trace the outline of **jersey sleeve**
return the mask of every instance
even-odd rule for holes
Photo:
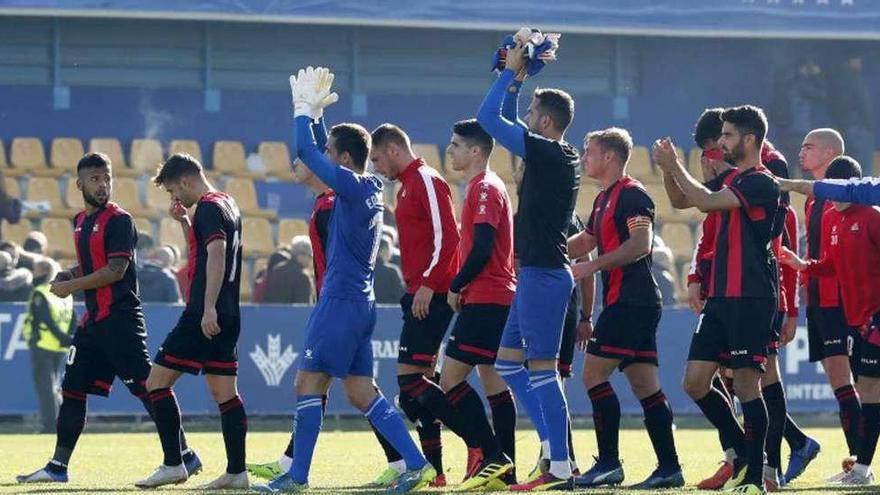
[[[688,284],[695,283],[702,283],[706,274],[702,268],[704,260],[710,260],[714,251],[718,214],[708,214],[702,224],[702,232],[696,246],[688,275]]]
[[[742,175],[728,187],[738,198],[743,208],[749,210],[754,207],[763,206],[773,206],[779,203],[779,188],[777,183],[773,179],[766,175],[761,173],[752,173],[754,174]]]
[[[504,213],[504,201],[503,196],[500,190],[485,183],[481,183],[478,190],[473,191],[471,195],[475,195],[476,204],[475,213],[473,219],[473,224],[487,224],[496,229],[500,223]],[[468,198],[471,202],[474,198]]]
[[[226,240],[226,231],[225,227],[226,221],[221,210],[217,205],[207,201],[200,203],[197,209],[194,220],[194,229],[197,235],[198,240],[205,245],[209,244],[213,241],[219,239]]]
[[[340,166],[336,166],[335,175],[335,190],[339,199],[344,200],[358,200],[362,194],[361,189],[361,181],[366,177],[357,174],[351,170]]]
[[[107,223],[104,243],[108,259],[116,257],[131,259],[137,242],[137,233],[131,217],[128,215],[123,214],[112,217]]]
[[[431,219],[433,232],[432,253],[429,259],[429,266],[423,271],[421,284],[437,291],[444,289],[441,282],[450,270],[458,270],[458,246],[460,238],[454,213],[450,190],[448,184],[440,178],[430,179],[429,184],[422,182],[423,186],[420,196],[425,213]]]
[[[652,223],[655,217],[655,206],[651,198],[643,190],[636,188],[627,188],[626,193],[621,196],[617,211],[626,222],[629,228],[645,221]]]

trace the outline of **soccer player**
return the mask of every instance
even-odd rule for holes
[[[511,460],[515,458],[514,445],[515,415],[503,414],[496,418],[494,429],[489,425],[482,401],[467,381],[468,374],[476,367],[491,405],[505,396],[510,397],[509,389],[495,370],[494,364],[502,333],[516,286],[513,262],[513,213],[505,185],[495,172],[487,167],[495,142],[474,119],[456,122],[447,150],[453,169],[464,173],[468,181],[461,219],[460,258],[464,260],[460,270],[452,281],[447,296],[448,305],[459,314],[446,347],[446,355],[442,365],[440,384],[450,401],[483,435],[481,451],[468,471],[469,477],[460,485],[459,490],[469,490],[481,487],[496,489],[516,484]],[[499,439],[504,439],[502,449]]]
[[[626,174],[626,166],[632,150],[632,139],[626,130],[617,127],[587,133],[582,158],[585,172],[600,183],[603,189],[596,199],[585,231],[569,239],[569,254],[577,257],[598,247],[598,258],[575,264],[572,269],[575,280],[601,272],[603,287],[603,309],[587,346],[583,377],[592,405],[599,455],[595,465],[575,481],[577,486],[590,487],[621,484],[625,478],[619,456],[620,404],[609,379],[616,367],[624,373],[644,410],[646,427],[658,461],[658,467],[646,480],[633,486],[637,489],[684,487],[684,480],[674,443],[672,411],[659,383],[656,332],[661,316],[661,294],[651,271],[654,203],[640,183]]]
[[[316,290],[319,298],[326,267],[326,256],[330,227],[330,222],[336,198],[335,191],[327,186],[300,160],[296,159],[293,164],[295,182],[306,185],[316,196],[309,222],[309,235],[313,252],[313,266],[316,284]],[[292,437],[284,452],[276,462],[246,465],[248,472],[262,479],[271,480],[288,471],[292,465],[294,443]],[[371,485],[378,486],[389,486],[405,469],[402,456],[374,430],[388,460],[389,466]],[[313,125],[318,150],[325,150],[327,137],[322,118]],[[326,411],[330,382],[328,382],[328,389],[322,396],[322,414]]]
[[[861,357],[859,362],[857,387],[862,401],[862,407],[859,426],[860,438],[854,466],[836,481],[844,485],[868,485],[874,483],[874,476],[870,468],[880,433],[880,318],[880,287],[876,282],[880,274],[880,209],[842,202],[833,202],[833,209],[824,214],[823,222],[830,225],[827,237],[823,237],[823,255],[822,259],[804,261],[791,251],[784,251],[781,261],[810,275],[819,277],[836,276],[839,282],[843,306],[847,322],[860,335]],[[861,176],[861,168],[855,160],[844,155],[833,160],[824,174],[825,178],[848,179]]]
[[[449,186],[439,173],[413,154],[409,138],[403,130],[393,124],[382,124],[372,132],[373,146],[371,157],[375,169],[389,179],[401,181],[395,213],[399,234],[402,268],[406,291],[401,301],[403,319],[398,360],[398,381],[401,392],[399,401],[401,408],[410,419],[418,424],[423,449],[436,470],[440,461],[439,429],[425,428],[437,419],[464,440],[470,452],[471,466],[476,465],[476,458],[483,456],[489,477],[480,477],[472,483],[489,482],[512,467],[501,451],[492,433],[481,428],[452,404],[452,393],[448,395],[430,378],[439,348],[453,314],[447,300],[449,287],[458,269],[459,234],[454,216]],[[437,440],[432,440],[427,433],[432,433]]]
[[[779,208],[779,188],[774,178],[761,163],[761,151],[768,123],[762,110],[751,105],[727,109],[722,115],[723,124],[720,142],[726,159],[737,165],[738,173],[730,184],[714,193],[691,177],[677,156],[671,140],[663,139],[654,143],[654,157],[661,169],[670,173],[689,201],[702,211],[722,211],[716,232],[716,247],[713,259],[708,298],[691,345],[685,377],[685,388],[713,425],[731,438],[737,437],[739,426],[727,402],[710,386],[721,362],[734,371],[734,391],[742,404],[746,431],[751,434],[744,437],[746,460],[735,463],[733,479],[737,493],[763,493],[764,446],[768,427],[767,409],[761,393],[760,378],[765,368],[772,325],[777,305],[778,271],[770,246],[776,213]]]
[[[55,450],[51,460],[40,470],[16,478],[19,483],[46,482],[67,482],[69,461],[86,421],[86,403],[88,394],[108,397],[114,377],[119,377],[133,395],[139,399],[155,421],[154,408],[147,396],[145,385],[151,367],[146,344],[146,328],[138,292],[134,249],[137,242],[137,233],[130,215],[110,200],[112,193],[112,163],[105,154],[88,152],[77,164],[76,186],[82,193],[85,208],[74,217],[74,243],[79,265],[59,274],[49,288],[55,296],[64,297],[78,291],[84,291],[86,311],[77,328],[68,354],[62,386],[62,400],[56,424],[57,433]],[[203,465],[197,455],[187,447],[183,430],[178,427],[175,434],[179,439],[178,452],[190,473],[197,474]]]
[[[573,119],[574,103],[570,95],[558,89],[537,89],[529,107],[526,124],[517,117],[518,92],[525,77],[524,46],[520,43],[508,51],[506,66],[485,97],[477,117],[482,127],[502,145],[525,160],[515,230],[520,266],[517,288],[505,328],[496,362],[496,369],[526,409],[542,440],[542,450],[550,455],[549,469],[533,480],[510,488],[514,491],[570,489],[573,485],[567,438],[568,409],[558,375],[558,358],[566,309],[574,285],[566,245],[568,227],[574,207],[580,180],[577,150],[564,140],[564,134]],[[529,362],[529,370],[522,365],[527,358]]]
[[[364,171],[370,148],[370,136],[364,128],[356,124],[340,124],[331,128],[324,155],[315,142],[313,122],[322,108],[336,100],[335,93],[329,93],[333,78],[327,69],[308,67],[290,78],[294,107],[296,154],[321,181],[337,192],[327,249],[328,263],[320,297],[307,323],[302,363],[296,377],[297,410],[294,425],[293,464],[289,471],[257,489],[269,492],[298,492],[306,489],[314,450],[322,423],[321,398],[333,377],[341,378],[349,401],[362,412],[376,429],[404,458],[407,469],[397,480],[395,491],[402,493],[426,486],[437,474],[416,448],[399,414],[374,387],[371,338],[376,319],[373,291],[373,271],[381,233],[383,212],[382,185],[378,178]]]
[[[245,467],[245,440],[247,429],[247,415],[237,389],[237,345],[240,329],[239,294],[242,250],[241,216],[234,199],[226,193],[216,190],[207,179],[201,164],[189,154],[174,154],[161,165],[152,180],[156,187],[163,187],[171,196],[171,215],[179,222],[190,225],[187,241],[189,252],[190,288],[188,301],[176,326],[166,337],[157,354],[146,385],[156,413],[156,422],[164,456],[163,463],[148,477],[134,484],[140,488],[149,488],[186,481],[189,473],[181,461],[178,431],[181,424],[180,410],[172,387],[183,373],[198,375],[204,373],[210,391],[219,408],[227,459],[226,472],[204,487],[208,489],[247,488],[249,483]],[[194,206],[192,222],[186,210]]]

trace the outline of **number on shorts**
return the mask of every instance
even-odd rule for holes
[[[71,345],[68,352],[67,359],[66,361],[67,365],[71,365],[74,363],[76,352],[76,347],[72,345]]]

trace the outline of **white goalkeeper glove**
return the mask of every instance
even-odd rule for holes
[[[322,117],[324,108],[338,101],[338,94],[329,92],[335,76],[326,68],[314,68],[310,66],[305,69],[299,69],[297,76],[290,76],[290,81],[294,110],[294,117],[307,116],[316,121]]]

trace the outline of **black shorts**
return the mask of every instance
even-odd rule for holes
[[[398,363],[407,364],[423,367],[434,367],[437,353],[453,316],[454,312],[447,302],[447,293],[435,293],[429,305],[428,317],[420,321],[414,317],[411,310],[414,295],[406,293],[401,299],[403,325],[400,337]]]
[[[768,346],[768,355],[778,355],[780,346],[781,336],[781,330],[787,318],[786,312],[782,311],[777,311],[774,316],[770,334],[770,340]]]
[[[572,367],[573,363],[578,322],[578,312],[569,310],[566,314],[564,322],[557,366],[558,372],[562,378],[568,378],[572,376]],[[573,302],[569,302],[570,307]]]
[[[618,369],[622,370],[631,364],[638,363],[645,363],[658,365],[656,340],[656,333],[662,310],[660,306],[640,306],[623,303],[617,303],[605,308],[599,316],[587,347],[587,353],[600,357],[621,360]]]
[[[151,368],[146,342],[146,329],[143,314],[139,312],[116,312],[102,320],[77,329],[68,353],[62,386],[62,390],[108,397],[115,377],[119,377],[132,392],[140,398],[145,397],[145,383]]]
[[[858,375],[873,378],[880,378],[880,313],[874,315],[871,323],[862,329],[851,327],[853,332],[857,332],[860,337],[858,345],[857,343],[858,352],[852,353],[858,356],[857,369],[852,371]]]
[[[445,352],[446,356],[461,362],[472,365],[491,364],[495,362],[502,334],[510,309],[510,305],[488,304],[463,304],[446,346]]]
[[[846,356],[851,356],[851,350],[855,341],[853,331],[846,321],[845,315],[842,307],[825,308],[811,306],[806,309],[809,352],[809,362],[816,362],[829,357],[841,355]]]
[[[699,318],[695,333],[692,338],[688,360],[717,362],[730,369],[753,368],[764,371],[767,358],[773,320],[777,312],[777,300],[768,298],[709,298]]]
[[[234,316],[218,315],[218,321],[221,331],[211,339],[205,338],[201,328],[201,317],[183,315],[172,331],[167,335],[156,356],[155,363],[171,369],[196,375],[202,373],[207,374],[233,376],[237,375],[238,365],[237,344],[240,332],[240,317]]]

